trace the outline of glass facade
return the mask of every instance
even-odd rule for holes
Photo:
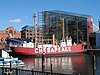
[[[88,45],[86,46],[89,47],[89,36],[91,32],[92,34],[92,26],[91,17],[90,15],[86,15],[74,13],[67,12],[61,11],[55,10],[57,11],[47,11],[39,12],[38,15],[38,25],[42,23],[42,28],[44,43],[52,43],[52,35],[55,35],[56,42],[59,44],[61,40],[66,40],[66,37],[70,37],[71,35],[72,39],[73,44],[74,42],[78,44],[78,43],[83,42],[84,42]]]

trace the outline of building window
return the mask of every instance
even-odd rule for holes
[[[28,33],[28,30],[27,31]]]
[[[30,36],[32,36],[32,33],[30,33]]]
[[[9,32],[9,37],[12,37],[13,35],[13,31],[11,29]]]
[[[6,31],[6,34],[8,34],[8,31]]]
[[[13,32],[14,31],[10,30],[9,33],[13,34]]]
[[[3,42],[3,40],[5,39],[1,38],[1,42]]]
[[[16,34],[16,31],[14,31],[14,34]]]
[[[32,32],[32,30],[29,31]]]

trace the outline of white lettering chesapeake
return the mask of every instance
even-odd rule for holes
[[[59,47],[58,52],[61,52],[61,47]]]
[[[68,49],[69,48],[65,47],[65,51],[68,51]]]
[[[54,48],[51,48],[51,53],[54,52]]]
[[[43,50],[43,52],[47,53],[46,52],[47,47],[44,47]]]
[[[62,46],[62,52],[66,51],[65,50],[64,46],[63,48]]]
[[[71,51],[71,47],[68,47],[68,50]]]
[[[57,47],[53,47],[55,48],[55,51],[56,53],[58,48]]]
[[[57,49],[58,53],[60,51],[60,47],[58,47]]]
[[[39,53],[42,53],[42,48],[39,48]]]
[[[35,53],[38,53],[38,48],[35,48]]]
[[[46,49],[49,54],[50,52],[50,48],[48,46],[47,49]]]

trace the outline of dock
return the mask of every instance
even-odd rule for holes
[[[85,53],[88,54],[93,54],[97,55],[100,54],[100,49],[87,49]]]
[[[48,72],[40,71],[28,70],[15,68],[6,68],[2,67],[1,69],[0,67],[0,75],[81,75],[78,73],[66,74],[58,73]]]

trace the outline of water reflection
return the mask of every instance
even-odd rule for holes
[[[60,73],[72,74],[73,73],[79,73],[81,75],[92,75],[92,71],[91,67],[92,69],[92,64],[90,63],[90,59],[91,60],[89,56],[84,55],[81,55],[77,56],[73,56],[59,57],[45,57],[44,64],[45,67],[44,68],[45,71],[50,71],[51,64],[52,62],[52,66],[53,72]],[[22,59],[25,63],[25,68],[27,69],[31,69],[41,71],[42,69],[42,58],[22,58]]]

